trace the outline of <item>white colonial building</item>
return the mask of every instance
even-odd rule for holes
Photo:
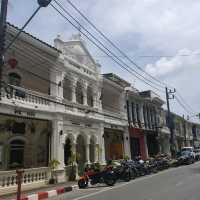
[[[2,95],[0,109],[0,194],[6,193],[16,190],[16,167],[24,168],[22,189],[27,189],[31,187],[37,187],[48,182],[49,176],[48,162],[55,159],[60,162],[57,170],[57,177],[59,182],[67,181],[66,168],[70,164],[70,160],[75,154],[79,175],[82,171],[85,163],[98,162],[105,163],[105,158],[122,158],[125,154],[129,155],[129,136],[127,126],[127,119],[123,100],[124,96],[123,89],[128,83],[115,76],[101,76],[101,67],[92,57],[88,51],[84,42],[79,35],[74,35],[70,40],[64,41],[58,36],[55,40],[55,47],[49,45],[27,33],[23,32],[18,39],[5,55],[5,64],[3,67],[3,80]],[[19,30],[17,27],[7,24],[7,35],[6,43],[9,43]],[[113,105],[118,111],[110,109]],[[111,146],[115,149],[113,152]]]

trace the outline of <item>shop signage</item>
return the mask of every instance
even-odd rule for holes
[[[15,109],[14,112],[15,115],[17,115],[29,117],[35,117],[35,113],[31,111],[24,111],[17,109]]]

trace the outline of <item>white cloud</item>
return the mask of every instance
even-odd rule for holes
[[[183,50],[178,51],[177,55],[176,55],[173,57],[167,58],[169,57],[163,57],[155,62],[154,64],[147,64],[145,70],[146,68],[146,72],[150,73],[151,75],[156,76],[163,77],[181,70],[181,71],[187,69],[191,70],[195,67],[198,67],[200,63],[200,50],[192,51],[187,49],[183,49]]]
[[[152,75],[157,77],[161,80],[176,88],[180,91],[184,98],[194,110],[197,114],[200,110],[199,102],[200,94],[198,85],[200,70],[200,50],[192,51],[187,49],[183,49],[178,52],[174,57],[170,58],[162,58],[157,61],[153,64],[149,64],[145,67],[146,71]],[[172,101],[172,106],[174,111],[179,112],[179,114],[182,114],[186,112],[174,101]],[[191,56],[186,56],[189,55]]]

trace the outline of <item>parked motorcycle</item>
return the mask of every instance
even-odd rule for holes
[[[128,161],[128,165],[129,165],[136,177],[143,176],[149,174],[149,172],[146,166],[145,167],[145,162],[143,160],[136,158],[137,159]]]
[[[165,155],[161,155],[163,154],[156,156],[154,160],[155,165],[157,166],[157,170],[159,171],[167,169],[170,167],[170,162],[169,158]]]
[[[131,181],[130,180],[135,178],[135,174],[131,167],[129,165],[127,161],[125,160],[123,161],[121,161],[120,165],[115,166],[113,169],[117,180],[123,180],[129,182],[127,181]]]
[[[102,170],[104,171],[95,170],[91,168],[89,168],[85,169],[84,175],[78,180],[78,185],[80,189],[82,189],[88,187],[88,185],[89,181],[91,185],[94,185],[98,183],[104,183],[109,186],[113,186],[116,182],[116,179],[115,174],[111,167],[109,166],[106,167]]]

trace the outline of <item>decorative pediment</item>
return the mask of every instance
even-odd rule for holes
[[[82,65],[82,64],[89,68],[89,69],[94,70],[96,65],[95,61],[94,60],[86,47],[87,46],[83,43],[85,42],[80,39],[82,38],[73,37],[72,39],[64,43],[64,49],[63,47],[64,52],[63,53],[67,56],[71,58],[77,62]]]

